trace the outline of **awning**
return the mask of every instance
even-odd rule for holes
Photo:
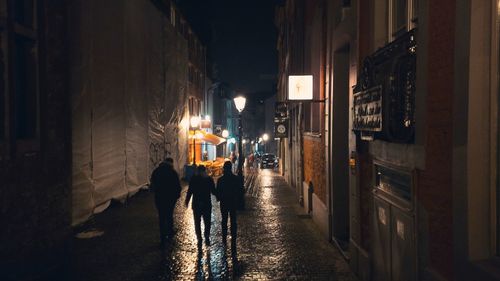
[[[190,130],[189,133],[189,138],[192,143],[193,134],[195,136],[196,140],[195,142],[198,144],[204,143],[204,142],[213,144],[214,145],[218,145],[225,142],[227,140],[226,139],[213,134],[208,133],[202,130],[195,130],[197,131]]]

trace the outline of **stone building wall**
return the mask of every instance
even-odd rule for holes
[[[0,94],[6,94],[11,100],[7,107],[9,112],[8,119],[10,137],[7,141],[8,145],[0,160],[0,220],[2,224],[0,232],[0,274],[3,280],[11,280],[35,278],[46,276],[65,265],[71,234],[71,157],[70,102],[67,85],[68,81],[66,41],[66,1],[62,0],[45,1],[39,12],[38,52],[39,74],[39,113],[38,120],[39,132],[34,145],[30,149],[22,148],[22,141],[14,139],[15,110],[14,101],[15,97],[12,88],[7,87],[5,92]],[[3,47],[1,59],[3,67],[1,78],[5,81],[12,81],[11,73],[6,72],[6,58],[9,54],[9,50]],[[0,1],[0,5],[4,5],[6,1]],[[2,41],[6,38],[2,31]]]

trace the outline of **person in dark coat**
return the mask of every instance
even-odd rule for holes
[[[173,166],[173,158],[166,158],[153,172],[150,179],[150,186],[155,195],[155,204],[158,212],[161,244],[163,245],[168,239],[172,238],[174,233],[173,226],[173,214],[176,202],[180,196],[181,191],[181,187],[178,175]]]
[[[205,166],[202,165],[198,166],[196,175],[191,178],[185,200],[185,204],[187,208],[192,195],[192,208],[194,217],[195,229],[199,248],[202,244],[201,227],[201,222],[202,216],[204,223],[204,231],[205,243],[208,247],[210,244],[211,212],[212,208],[211,198],[211,194],[215,195],[215,185],[213,179],[207,175]]]
[[[237,211],[241,206],[242,202],[241,201],[243,194],[243,184],[241,178],[232,173],[232,164],[230,161],[226,161],[223,166],[223,176],[218,179],[216,188],[216,192],[220,201],[220,207],[222,219],[221,223],[222,225],[222,235],[223,243],[226,244],[227,240],[227,233],[228,225],[227,227],[228,216],[230,220],[231,243],[232,254],[234,258],[236,255],[237,223]]]

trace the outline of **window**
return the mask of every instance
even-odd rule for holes
[[[394,36],[395,36],[400,33],[406,31],[407,23],[407,0],[393,0],[392,3],[392,32]]]
[[[15,129],[17,139],[31,139],[36,138],[37,134],[38,116],[37,80],[36,61],[36,42],[30,39],[16,34],[14,37],[13,61],[13,82],[15,101]]]
[[[389,0],[388,5],[389,22],[388,26],[389,30],[389,41],[393,40],[397,37],[412,29],[416,27],[418,11],[418,0]]]
[[[13,94],[14,104],[14,113],[15,119],[14,123],[15,135],[17,140],[32,140],[37,138],[39,116],[38,107],[38,53],[36,15],[36,2],[32,0],[12,0],[10,3],[10,17],[13,22],[11,28],[9,28],[10,54],[11,69],[10,76],[11,85],[10,93]]]
[[[177,18],[176,13],[174,6],[171,6],[170,9],[171,12],[170,19],[172,26],[174,26],[175,27],[177,22]]]
[[[15,22],[25,27],[33,29],[34,27],[35,17],[34,13],[35,9],[35,4],[33,0],[15,0],[17,1],[12,1],[13,3],[13,17]]]
[[[190,97],[188,102],[189,104],[189,110],[190,116],[200,116],[201,114],[201,104],[199,100],[193,97]]]
[[[3,50],[5,34],[6,33],[2,32],[0,34],[0,92],[0,146],[6,140],[7,134],[7,124],[8,120],[6,114],[6,109],[8,100],[7,100],[5,88],[4,89],[5,81],[5,65],[4,61],[5,59],[4,55],[5,53]],[[0,157],[2,152],[0,148]]]

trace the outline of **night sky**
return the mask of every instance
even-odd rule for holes
[[[250,97],[261,98],[275,94],[277,69],[276,34],[276,29],[274,25],[274,15],[276,0],[254,0],[250,1],[236,0],[177,0],[178,4],[195,31],[208,47],[208,54],[213,64],[213,74],[215,82],[226,82],[236,91]]]

